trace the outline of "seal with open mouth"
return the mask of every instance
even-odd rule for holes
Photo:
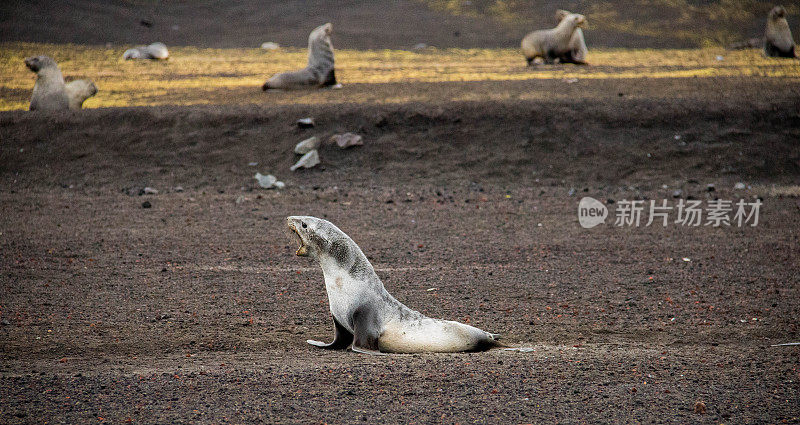
[[[318,260],[323,271],[325,284],[335,328],[334,341],[328,344],[312,340],[307,341],[310,345],[330,349],[345,349],[350,347],[355,351],[373,354],[382,353],[456,352],[485,350],[500,345],[496,340],[499,336],[462,323],[430,318],[404,305],[387,292],[367,258],[352,239],[330,222],[312,216],[292,216],[287,218],[288,235],[298,243],[297,255],[310,257]]]

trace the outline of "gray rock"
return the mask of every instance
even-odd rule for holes
[[[294,171],[300,168],[304,168],[306,169],[311,168],[319,164],[320,162],[318,151],[315,149],[310,151],[301,157],[289,170]]]
[[[304,140],[296,144],[294,150],[295,154],[304,155],[311,151],[319,148],[321,143],[319,139],[315,136]]]
[[[257,172],[254,177],[257,181],[260,187],[265,189],[269,189],[273,188],[280,189],[285,186],[283,182],[278,181],[276,177],[270,174],[266,175],[263,175]]]
[[[348,133],[341,134],[332,136],[331,140],[339,146],[339,148],[344,149],[354,146],[359,146],[363,145],[363,140],[362,136],[348,132]]]
[[[313,128],[315,125],[314,119],[309,117],[306,118],[298,119],[297,124],[299,128]]]

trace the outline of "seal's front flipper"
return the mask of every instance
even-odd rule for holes
[[[361,305],[353,314],[353,339],[352,348],[354,351],[372,354],[379,353],[378,343],[379,335],[379,321],[373,308],[367,305]]]
[[[333,67],[326,75],[323,79],[321,84],[319,85],[322,87],[332,86],[337,84],[336,78],[335,75],[335,70]]]
[[[326,344],[322,342],[313,340],[307,340],[307,343],[325,349],[346,349],[353,341],[353,334],[346,329],[333,317],[335,328],[335,336],[334,341],[329,344]]]

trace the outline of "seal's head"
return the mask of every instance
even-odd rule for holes
[[[299,247],[295,253],[299,256],[308,256],[314,258],[318,258],[320,254],[328,253],[333,245],[338,241],[349,241],[349,237],[334,225],[326,220],[310,216],[289,216],[287,220],[288,235],[298,243]]]
[[[123,59],[126,60],[135,59],[139,59],[143,57],[141,50],[138,48],[133,48],[125,51],[123,55]]]
[[[781,18],[784,18],[786,14],[786,9],[782,6],[778,5],[771,9],[769,16],[770,19],[777,20]]]
[[[584,16],[580,14],[572,14],[567,17],[567,18],[572,20],[573,23],[576,28],[586,28],[587,24],[587,22]]]
[[[327,23],[325,24],[320,26],[316,28],[312,32],[316,33],[317,32],[324,32],[324,34],[328,36],[332,34],[333,27],[331,23]]]
[[[566,10],[560,9],[559,8],[556,12],[555,17],[557,22],[561,21],[566,17],[572,14],[572,13]]]
[[[38,72],[42,69],[49,67],[57,67],[56,62],[51,58],[47,56],[42,55],[26,58],[24,62],[27,67],[33,72]]]

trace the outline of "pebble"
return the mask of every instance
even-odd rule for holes
[[[160,192],[156,189],[151,187],[146,187],[143,189],[143,193],[146,194],[155,195],[159,193]]]
[[[297,120],[297,124],[299,128],[311,128],[315,126],[315,123],[313,118],[307,117],[309,118],[304,118]]]
[[[746,188],[746,186],[745,184],[741,182],[737,182],[734,187],[734,189],[738,190],[742,190]]]
[[[268,189],[274,188],[281,189],[286,185],[282,182],[278,181],[274,175],[269,174],[267,175],[263,175],[257,172],[254,176],[258,183],[261,188]]]
[[[310,151],[301,157],[289,170],[294,171],[300,168],[311,168],[319,164],[320,162],[318,151],[315,149]]]
[[[331,141],[337,144],[339,148],[344,149],[354,146],[359,146],[363,145],[363,140],[362,136],[353,133],[349,133],[339,134],[341,135],[335,135],[331,137]]]
[[[142,208],[143,208],[147,209],[152,207],[151,203],[149,201],[145,201],[141,204]]]
[[[313,150],[319,148],[321,143],[318,137],[314,136],[300,142],[295,145],[294,152],[300,155],[304,155]]]

